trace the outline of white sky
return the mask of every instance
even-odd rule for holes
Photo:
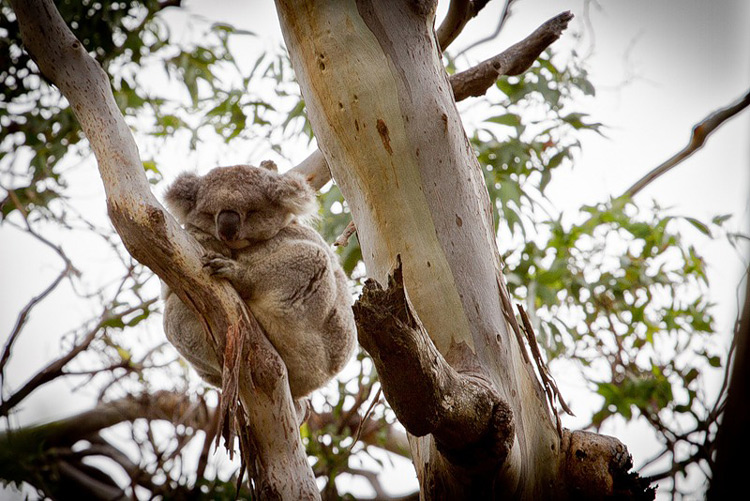
[[[750,3],[745,0],[661,0],[599,1],[601,9],[591,8],[591,22],[596,37],[593,47],[588,32],[580,42],[572,35],[584,28],[583,0],[519,0],[500,38],[475,49],[471,57],[478,59],[491,56],[527,35],[542,22],[564,10],[571,10],[577,17],[554,48],[559,54],[575,48],[581,54],[594,47],[587,66],[598,95],[582,104],[592,116],[590,120],[607,124],[606,139],[592,133],[580,137],[583,145],[575,167],[555,177],[547,192],[557,208],[570,210],[617,195],[658,164],[685,146],[692,126],[715,109],[729,105],[750,87]],[[637,197],[642,201],[654,199],[678,213],[706,220],[717,214],[735,214],[728,227],[741,231],[748,231],[750,174],[750,111],[746,110],[711,136],[702,150],[651,185]],[[36,251],[41,259],[28,258],[36,242],[12,229],[0,228],[0,343],[4,343],[20,307],[43,288],[60,267],[52,253]],[[92,314],[66,298],[66,291],[62,289],[32,322],[16,349],[17,363],[8,367],[8,376],[14,388],[59,352],[59,333],[77,324],[78,317]],[[239,2],[228,0],[184,0],[186,10],[256,32],[265,40],[282,41],[272,2]],[[736,312],[736,288],[743,270],[739,257],[724,243],[707,243],[696,234],[696,241],[709,264],[713,301],[718,304],[719,328],[730,331]],[[25,422],[61,417],[86,404],[85,399],[67,397],[61,405],[58,388],[40,391],[28,399],[21,420]],[[652,455],[653,441],[641,426],[615,423],[605,431],[620,438],[634,454],[636,465]],[[492,33],[501,5],[494,0],[454,43],[454,50]],[[564,394],[582,419],[568,419],[564,425],[573,428],[587,421],[587,402],[591,394],[579,383],[556,374]],[[385,485],[397,493],[416,486],[408,465],[397,464]],[[102,212],[104,205],[99,185],[77,192],[84,193],[83,206]],[[160,166],[169,178],[184,167],[176,157],[173,165]],[[309,151],[285,152],[294,161],[303,159]],[[107,260],[90,263],[106,274]],[[80,174],[91,177],[90,170]]]

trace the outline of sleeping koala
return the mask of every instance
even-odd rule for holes
[[[165,198],[169,210],[206,249],[204,265],[213,276],[229,280],[253,313],[287,366],[291,394],[295,399],[305,396],[326,383],[343,368],[353,352],[355,341],[355,328],[347,281],[335,254],[316,231],[302,223],[301,218],[309,217],[315,209],[314,192],[302,176],[296,173],[277,174],[274,162],[263,162],[260,168],[242,165],[214,169],[202,177],[187,173],[180,175],[168,189]],[[167,338],[194,367],[201,377],[212,385],[221,386],[222,366],[196,315],[165,287],[164,326]]]

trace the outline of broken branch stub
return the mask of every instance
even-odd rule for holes
[[[569,498],[581,500],[610,499],[624,499],[636,501],[652,500],[655,496],[655,489],[649,486],[649,481],[630,471],[633,465],[632,458],[624,444],[614,437],[583,431],[572,431],[565,429],[563,435],[561,449],[565,466],[563,470]]]
[[[542,52],[560,37],[574,16],[568,10],[552,18],[543,24],[527,37],[499,54],[467,70],[455,74],[450,77],[450,81],[456,101],[485,94],[488,88],[495,83],[501,75],[517,75],[527,70]]]
[[[512,411],[483,376],[471,349],[452,346],[445,358],[436,348],[410,305],[405,291],[400,264],[388,278],[388,286],[385,290],[372,278],[366,282],[362,295],[354,306],[354,310],[360,344],[371,356],[377,370],[385,396],[402,424],[410,434],[420,437],[431,434],[435,441],[436,448],[451,465],[473,470],[492,471],[507,457],[516,435]]]

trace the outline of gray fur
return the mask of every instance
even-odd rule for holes
[[[301,222],[315,211],[315,193],[301,175],[294,173],[278,174],[270,163],[264,163],[261,168],[242,166],[217,168],[202,177],[187,173],[179,176],[166,192],[166,203],[171,212],[206,249],[204,265],[213,276],[229,280],[253,313],[287,366],[291,393],[294,398],[300,398],[321,387],[342,369],[351,356],[355,345],[355,330],[348,284],[336,256],[318,233]],[[165,305],[164,326],[167,338],[192,365],[203,379],[215,386],[221,386],[221,367],[199,319],[165,286]]]

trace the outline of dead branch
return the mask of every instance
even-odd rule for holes
[[[750,90],[745,96],[728,106],[713,112],[693,127],[690,141],[683,149],[648,173],[626,190],[619,198],[632,198],[650,183],[688,158],[702,147],[709,136],[724,123],[750,105]]]
[[[484,471],[492,470],[506,458],[515,438],[512,412],[491,386],[480,376],[466,351],[453,346],[446,357],[453,359],[451,365],[438,351],[416,316],[406,296],[400,266],[389,277],[388,288],[384,290],[373,280],[367,280],[361,297],[355,304],[354,309],[360,343],[371,356],[379,376],[384,394],[400,421],[410,434],[417,436],[432,435],[439,450],[452,464]],[[457,371],[456,367],[464,367],[464,372]]]
[[[468,97],[483,95],[492,84],[502,75],[516,75],[526,71],[541,53],[550,45],[558,39],[574,16],[571,12],[567,11],[552,18],[543,24],[528,37],[497,55],[469,69],[451,76],[450,80],[456,101],[460,101]]]

